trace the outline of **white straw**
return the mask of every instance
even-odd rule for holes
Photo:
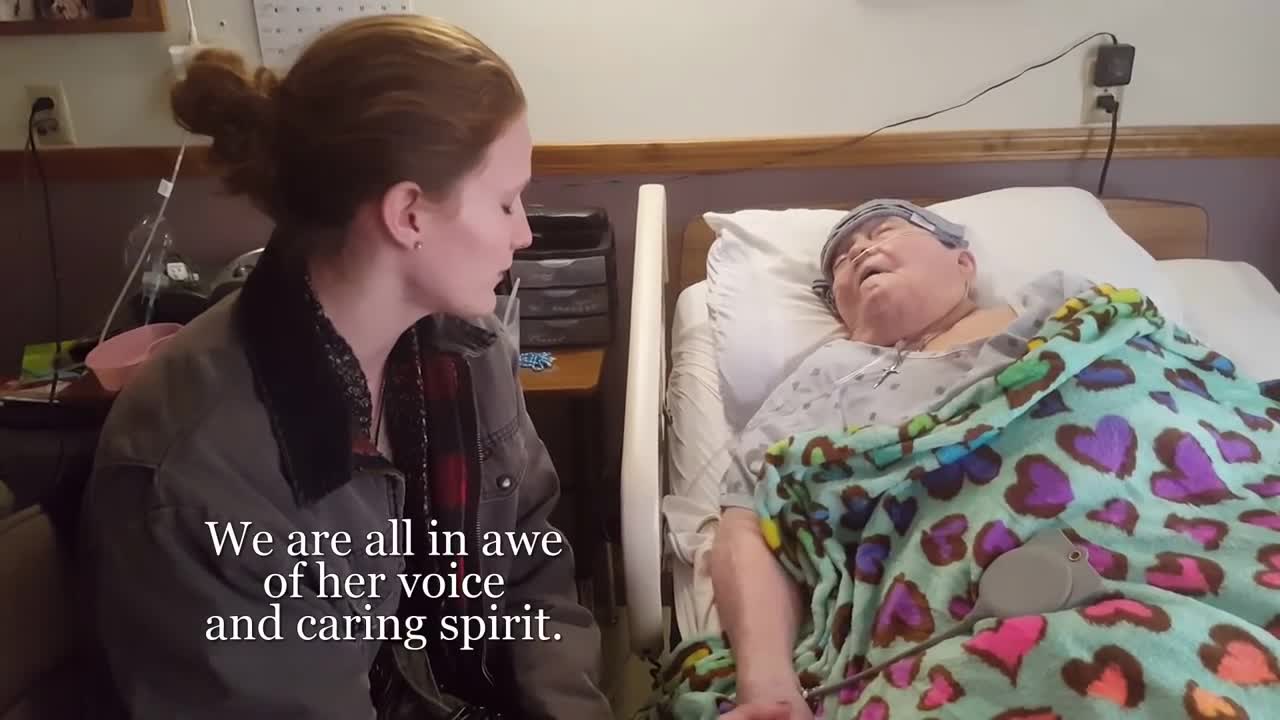
[[[515,303],[516,295],[520,286],[521,278],[517,277],[513,284],[512,290],[508,298],[507,304],[504,310],[503,321],[503,326],[504,328],[508,326],[510,321],[510,316]]]

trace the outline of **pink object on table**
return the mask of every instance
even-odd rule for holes
[[[139,327],[119,334],[98,345],[86,356],[85,364],[93,372],[104,389],[114,392],[122,389],[161,345],[173,337],[184,326],[177,323],[157,323]]]

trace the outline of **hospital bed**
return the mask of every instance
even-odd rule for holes
[[[716,530],[718,482],[729,460],[724,450],[735,432],[726,418],[708,297],[707,260],[718,234],[703,217],[693,219],[679,236],[668,237],[667,197],[664,185],[646,185],[639,189],[622,472],[622,543],[628,624],[633,653],[654,659],[670,646],[672,625],[682,638],[716,629],[707,557]],[[1098,207],[1115,227],[1142,249],[1181,302],[1181,323],[1258,379],[1280,378],[1280,339],[1256,333],[1258,327],[1280,327],[1280,294],[1258,269],[1246,263],[1208,259],[1208,217],[1204,209],[1190,204],[1140,199],[1106,199]],[[847,209],[863,199],[848,202],[814,203],[806,208]],[[1035,214],[1041,211],[1033,203],[1020,212]],[[932,198],[911,198],[919,204],[933,204]]]

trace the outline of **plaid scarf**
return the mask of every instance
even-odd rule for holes
[[[356,470],[393,466],[405,476],[404,515],[420,535],[417,547],[432,547],[429,532],[442,539],[446,532],[461,531],[467,540],[464,550],[474,555],[480,551],[477,513],[480,487],[477,428],[468,366],[459,355],[430,350],[419,327],[410,328],[399,340],[388,357],[384,388],[385,428],[394,460],[389,460],[377,449],[373,430],[372,405],[367,379],[354,353],[330,321],[308,286],[308,301],[315,326],[332,368],[340,379],[352,423],[352,453]],[[480,650],[465,651],[437,639],[426,649],[438,682],[444,691],[467,697],[480,676]],[[402,598],[398,611],[401,616],[419,615],[434,619],[447,615],[482,614],[477,602],[463,598],[434,601],[417,595]],[[418,553],[407,560],[405,573],[455,573],[459,583],[470,570],[467,555],[446,556]],[[373,673],[384,678],[395,671],[389,652],[380,653]],[[438,639],[439,628],[428,626],[423,634]]]

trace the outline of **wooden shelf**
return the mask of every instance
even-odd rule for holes
[[[135,0],[132,17],[112,19],[62,20],[33,20],[0,22],[0,36],[85,34],[98,33],[130,33],[163,32],[167,27],[163,0]]]

